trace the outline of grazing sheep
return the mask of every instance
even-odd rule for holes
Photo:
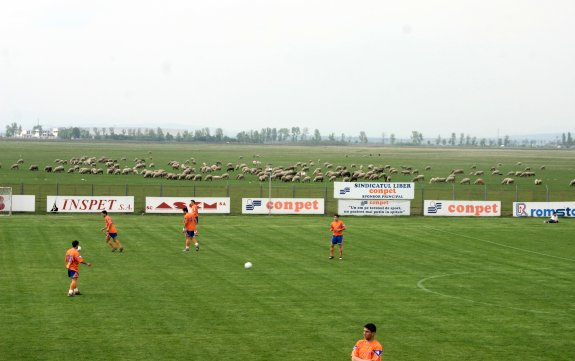
[[[65,171],[64,167],[61,165],[58,166],[53,169],[54,174],[55,173],[61,173]]]
[[[535,179],[534,182],[535,185],[542,185],[542,179]]]
[[[471,182],[470,178],[465,178],[461,180],[460,183],[461,184],[470,184]]]
[[[453,175],[459,174],[463,174],[464,172],[464,170],[462,169],[453,169],[451,172],[451,174],[455,174]]]
[[[242,180],[246,177],[242,174],[239,174],[236,176],[236,180]]]
[[[29,171],[38,171],[39,169],[38,165],[32,164],[31,166],[30,164]]]
[[[452,173],[452,175],[449,175],[445,180],[446,183],[454,183],[455,181],[455,177]]]
[[[17,164],[23,164],[24,162],[24,160],[22,159],[18,159]]]
[[[485,183],[483,179],[479,178],[475,180],[474,183],[476,185],[485,185]]]
[[[431,170],[431,165],[430,167],[429,165],[425,167],[426,172],[427,171]]]
[[[575,179],[574,179],[570,181],[569,186],[575,186]]]
[[[67,172],[68,173],[74,173],[75,169],[76,168],[72,167],[68,169]]]
[[[512,178],[504,178],[501,183],[502,184],[509,185],[514,183],[514,179]]]
[[[543,164],[540,168],[541,170],[545,170],[546,168],[545,164],[544,166]]]
[[[432,178],[431,178],[429,183],[431,184],[432,183],[444,183],[446,182],[446,178],[438,177],[434,177]]]
[[[475,176],[484,175],[484,171],[482,170],[481,170],[474,172],[474,174]]]
[[[13,170],[17,170],[19,169],[19,165],[17,164],[12,164],[10,169]]]
[[[424,175],[418,175],[412,179],[411,182],[415,182],[424,181],[425,177]],[[383,175],[384,177],[386,176],[384,175]]]
[[[496,169],[495,168],[492,172],[492,175],[503,175],[501,171]]]
[[[53,171],[53,170],[52,166],[45,166],[44,171],[49,173]]]
[[[317,176],[316,175],[313,179],[313,182],[322,182],[324,181],[324,177],[320,175]]]

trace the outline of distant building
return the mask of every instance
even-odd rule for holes
[[[58,138],[58,128],[47,129],[22,130],[21,134],[17,134],[13,137],[21,138],[34,139],[54,139]]]

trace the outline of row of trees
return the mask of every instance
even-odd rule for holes
[[[93,128],[68,127],[59,129],[58,138],[63,139],[118,140],[180,142],[230,142],[260,144],[279,144],[291,143],[314,144],[368,144],[370,140],[365,131],[360,131],[357,136],[346,135],[345,133],[337,134],[333,132],[324,137],[318,129],[311,130],[306,127],[276,128],[266,127],[259,130],[240,131],[235,137],[226,136],[222,128],[218,128],[213,132],[207,127],[191,131],[185,130],[174,134],[163,131],[161,127],[153,128],[131,128],[119,129],[111,127]],[[538,143],[534,140],[525,139],[520,141],[510,139],[508,135],[498,139],[488,138],[480,138],[462,133],[458,134],[454,132],[448,137],[425,138],[421,132],[413,130],[409,139],[398,140],[394,133],[388,134],[382,132],[380,140],[371,139],[372,142],[385,144],[452,146],[490,147],[499,146],[533,146]],[[575,146],[575,142],[570,132],[562,134],[561,140],[548,143],[570,147]],[[6,126],[5,136],[9,137],[18,136],[22,131],[22,126],[15,122]],[[42,130],[42,125],[36,125],[33,130]]]

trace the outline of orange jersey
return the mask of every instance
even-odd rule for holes
[[[191,213],[186,213],[184,216],[184,227],[186,231],[196,231],[197,227],[196,226],[196,221],[195,216]]]
[[[381,361],[382,357],[383,349],[381,345],[378,341],[374,340],[368,342],[368,341],[364,339],[357,342],[352,351],[351,355],[363,359],[377,361]]]
[[[103,219],[105,219],[106,229],[108,233],[117,233],[117,230],[110,216],[107,216]]]
[[[198,217],[199,213],[199,210],[197,204],[190,204],[189,207],[190,207],[190,211],[189,211],[194,217]]]
[[[339,236],[343,235],[343,230],[345,230],[346,229],[345,224],[340,220],[335,221],[331,222],[330,226],[330,230],[332,231],[334,236]]]
[[[78,250],[74,248],[69,248],[71,249],[68,249],[65,256],[66,266],[67,269],[72,270],[78,272],[78,267],[80,263],[83,263],[83,259]]]

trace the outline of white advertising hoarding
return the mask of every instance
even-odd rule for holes
[[[333,197],[337,199],[392,199],[396,200],[401,199],[414,199],[414,183],[410,182],[390,182],[386,183],[376,182],[334,182],[334,193]]]
[[[424,200],[424,216],[501,216],[501,201],[464,201],[442,200]]]
[[[575,217],[575,201],[570,202],[513,202],[513,217],[550,217],[556,211],[559,217]]]
[[[219,214],[230,214],[230,197],[150,197],[146,197],[146,204],[145,213],[181,213],[181,210],[184,206],[189,208],[190,200],[192,199],[197,203],[199,214],[210,214],[214,213]]]
[[[12,212],[35,212],[35,195],[12,195]]]
[[[246,198],[242,198],[242,214],[324,214],[324,198]]]
[[[410,216],[410,200],[338,200],[338,214],[342,216]]]
[[[134,196],[47,196],[47,212],[60,213],[96,213],[105,210],[111,213],[130,213],[134,212]]]

